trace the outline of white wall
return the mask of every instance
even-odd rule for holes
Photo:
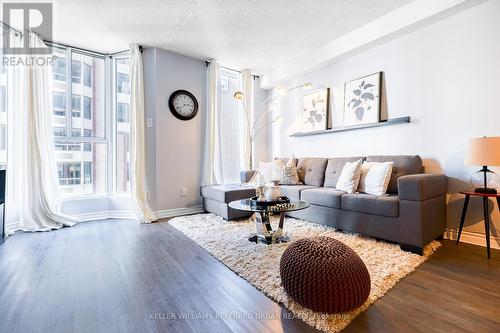
[[[160,211],[182,208],[200,204],[199,189],[201,174],[203,139],[203,129],[206,101],[206,71],[205,62],[157,48],[150,48],[144,50],[144,69],[146,118],[153,118],[153,128],[147,128],[147,159],[146,163],[148,184],[148,189],[151,194],[150,205],[153,210]],[[199,105],[198,113],[194,119],[187,121],[180,121],[172,115],[168,107],[168,100],[172,92],[180,89],[188,90],[197,98]],[[187,197],[181,197],[181,187],[187,188]]]
[[[287,83],[288,87],[308,81],[313,82],[315,88],[330,87],[332,92],[332,107],[334,114],[342,111],[344,82],[379,71],[384,72],[388,117],[412,116],[409,124],[305,137],[291,138],[290,134],[300,131],[302,93],[282,98],[283,123],[273,126],[271,141],[273,156],[318,156],[322,157],[379,154],[419,154],[424,160],[427,172],[445,173],[449,178],[448,226],[457,227],[463,200],[457,191],[469,187],[468,177],[477,168],[464,166],[463,159],[469,138],[483,136],[500,136],[500,107],[498,101],[500,90],[500,1],[489,1],[421,29],[305,75]],[[484,229],[482,219],[482,211],[479,200],[472,200],[466,230],[482,233]],[[500,233],[500,215],[495,204],[492,216],[494,221],[493,234]]]

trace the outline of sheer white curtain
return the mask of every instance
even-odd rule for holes
[[[144,97],[143,62],[141,50],[137,44],[133,44],[129,46],[131,51],[130,60],[131,103],[130,152],[131,169],[130,174],[131,190],[134,209],[141,223],[150,223],[157,220],[156,216],[147,204],[146,195],[145,142],[145,120]]]
[[[241,170],[245,168],[245,154],[250,150],[245,150],[245,145],[248,141],[246,136],[247,122],[241,103],[233,97],[234,93],[242,90],[242,81],[241,72],[221,67],[216,61],[211,61],[207,75],[208,88],[207,93],[208,97],[205,127],[205,143],[203,169],[203,185],[231,183],[239,183],[239,175]]]
[[[40,66],[36,65],[30,66],[9,66],[8,71],[9,80],[8,85],[9,98],[8,109],[8,119],[9,133],[8,140],[7,191],[6,204],[8,215],[17,215],[20,229],[26,231],[45,231],[75,224],[78,220],[60,213],[61,203],[58,189],[56,167],[53,149],[52,113],[50,106],[50,95],[49,76],[50,66],[46,65]],[[13,36],[16,43],[22,44],[22,38],[29,38],[30,47],[46,47],[41,39],[33,33],[23,37]]]
[[[220,108],[219,95],[219,72],[220,70],[218,61],[211,61],[208,69],[207,78],[207,106],[205,122],[205,142],[203,168],[203,185],[219,184],[223,182],[220,139],[219,120],[219,112]]]

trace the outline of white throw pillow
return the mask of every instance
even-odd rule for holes
[[[385,195],[391,178],[392,170],[393,166],[393,162],[364,162],[361,167],[361,175],[358,190],[360,192],[376,195]]]
[[[272,181],[273,173],[273,168],[274,162],[259,162],[259,173],[264,176],[264,182],[267,183],[271,182]]]
[[[360,176],[360,169],[362,161],[361,159],[354,162],[347,162],[344,166],[342,170],[339,178],[336,185],[336,189],[350,193],[354,193],[358,187]]]

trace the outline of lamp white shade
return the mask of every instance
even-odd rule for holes
[[[500,137],[484,137],[482,138],[474,138],[470,140],[468,149],[465,160],[465,165],[484,166],[500,166]]]

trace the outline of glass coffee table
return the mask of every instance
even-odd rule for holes
[[[255,221],[256,225],[257,233],[248,238],[250,242],[272,244],[289,241],[288,237],[283,236],[283,230],[285,215],[286,212],[302,210],[307,208],[311,205],[306,201],[292,201],[288,204],[280,204],[269,206],[258,206],[252,205],[250,199],[243,199],[230,202],[228,207],[242,211],[254,212],[256,217]],[[270,221],[270,215],[280,213],[280,218],[277,230],[273,230]]]

